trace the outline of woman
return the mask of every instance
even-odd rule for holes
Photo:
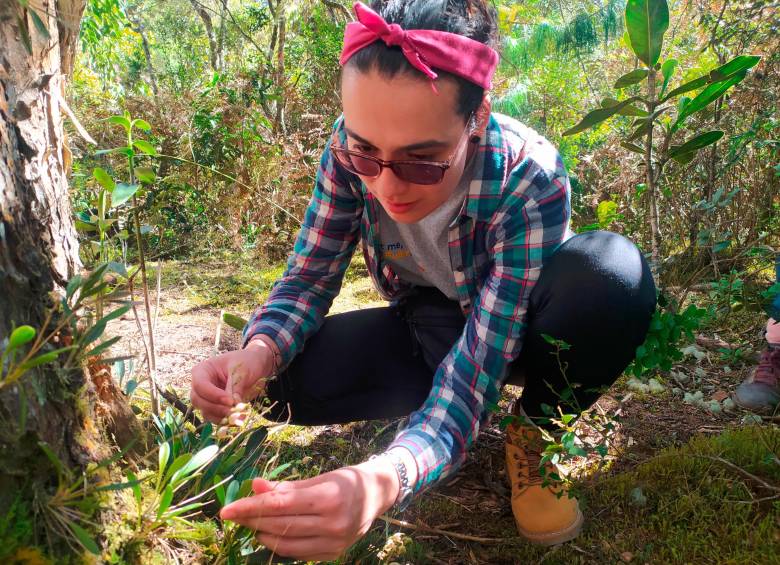
[[[544,404],[555,405],[568,382],[577,382],[576,400],[585,409],[619,376],[643,340],[655,305],[655,289],[644,259],[630,241],[603,231],[569,238],[570,192],[567,175],[555,149],[536,133],[510,118],[491,113],[488,93],[498,56],[490,46],[495,34],[494,12],[480,0],[377,0],[371,9],[356,3],[357,22],[347,25],[342,58],[342,114],[323,153],[314,192],[286,271],[244,329],[244,349],[213,358],[193,368],[192,401],[212,422],[223,418],[235,403],[264,396],[276,403],[272,417],[310,425],[407,416],[409,421],[382,455],[305,481],[254,482],[254,495],[225,507],[221,516],[257,530],[258,541],[280,554],[310,560],[335,558],[364,534],[376,517],[394,505],[403,508],[412,496],[451,475],[460,466],[505,383],[525,374],[525,387],[515,413],[539,419]],[[535,458],[542,447],[538,428],[527,420],[508,429],[506,455],[518,531],[534,543],[559,543],[577,535],[583,521],[575,498],[557,496],[555,487],[542,487]],[[373,281],[390,306],[325,317],[359,240]],[[562,376],[545,334],[567,342],[567,374]]]

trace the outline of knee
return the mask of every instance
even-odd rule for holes
[[[580,309],[589,304],[600,310],[600,315],[607,315],[611,312],[621,315],[636,313],[651,316],[656,304],[656,291],[648,263],[636,245],[622,235],[604,231],[595,231],[577,235],[565,242],[543,267],[539,283],[540,293],[549,296],[548,300],[557,303],[570,301],[573,308]]]

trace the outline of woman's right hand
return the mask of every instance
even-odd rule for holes
[[[266,379],[271,376],[274,364],[274,353],[269,345],[259,340],[253,340],[243,349],[224,353],[201,362],[193,367],[190,397],[193,407],[201,410],[205,419],[217,423],[229,415],[231,407],[238,403],[251,400],[264,392]]]

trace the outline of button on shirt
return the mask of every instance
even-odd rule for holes
[[[547,140],[517,121],[494,112],[474,156],[466,196],[458,214],[448,228],[447,239],[457,298],[467,320],[463,332],[436,370],[428,399],[410,416],[407,426],[398,433],[388,449],[404,447],[414,455],[418,470],[415,493],[452,474],[461,465],[491,406],[497,403],[508,364],[519,356],[526,327],[529,298],[544,264],[569,234],[570,190],[568,177],[558,152]],[[341,167],[327,148],[322,155],[313,193],[284,275],[276,282],[266,302],[253,313],[243,331],[244,344],[260,333],[272,338],[281,352],[283,369],[302,348],[306,339],[318,331],[339,289],[353,253],[359,241],[375,287],[384,298],[393,301],[409,291],[410,283],[400,277],[382,257],[378,227],[380,205],[361,180]],[[343,116],[334,125],[333,139],[346,147]]]

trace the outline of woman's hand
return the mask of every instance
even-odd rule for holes
[[[256,531],[256,539],[269,549],[280,555],[305,560],[319,561],[336,559],[368,531],[375,518],[387,510],[397,498],[400,486],[397,473],[388,458],[381,457],[361,464],[332,471],[308,480],[277,482],[255,479],[252,484],[255,495],[231,503],[220,512],[222,519],[233,521]]]
[[[224,353],[206,360],[193,367],[190,398],[194,407],[200,409],[207,420],[217,423],[229,415],[231,407],[240,402],[252,400],[265,390],[265,381],[273,372],[274,353],[269,345],[260,340],[253,340],[243,349]]]

